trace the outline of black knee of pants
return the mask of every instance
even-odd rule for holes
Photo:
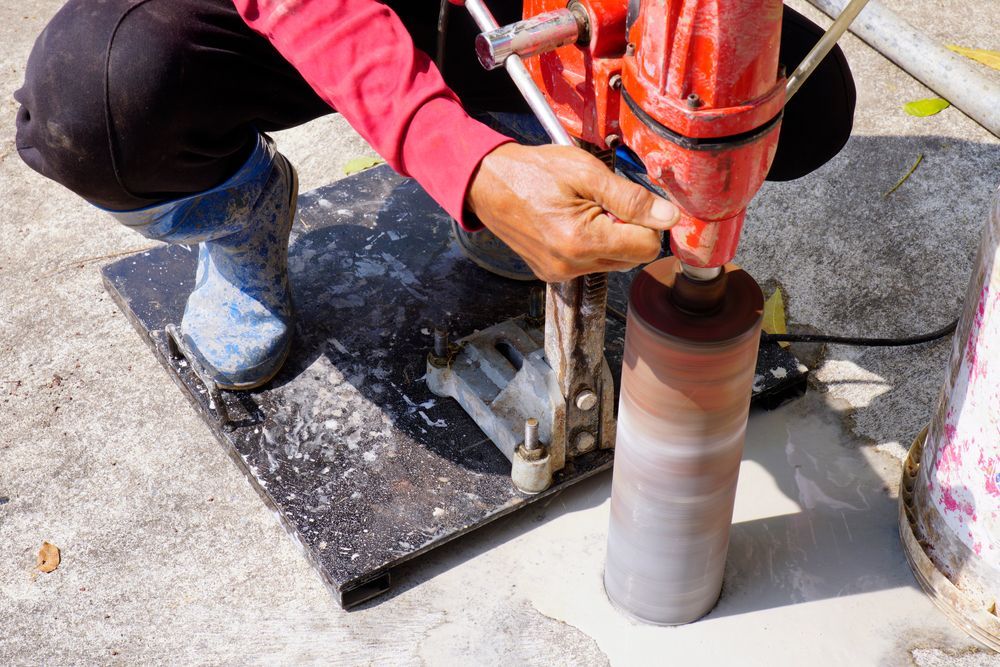
[[[238,168],[253,145],[255,132],[289,128],[332,111],[269,43],[246,26],[230,0],[69,0],[40,35],[29,58],[24,86],[14,94],[20,105],[16,143],[20,156],[32,168],[100,206],[118,210],[135,208],[202,191],[220,183]],[[474,58],[475,27],[464,11],[455,11],[447,48],[449,81],[465,102],[504,110],[524,107],[503,71],[484,73]],[[412,34],[418,47],[432,53],[436,42],[438,2],[389,1]],[[500,20],[515,20],[520,12],[520,0],[498,0],[495,9]]]
[[[112,209],[134,208],[209,189],[231,175],[248,156],[254,132],[292,127],[331,110],[266,40],[249,30],[229,0],[110,0],[99,4],[88,0],[69,0],[40,35],[29,58],[25,84],[14,96],[22,105],[18,115],[17,147],[25,163],[94,203]]]
[[[332,111],[268,42],[248,28],[228,0],[68,0],[39,37],[28,60],[25,84],[14,96],[19,103],[16,146],[27,165],[96,204],[111,209],[131,209],[199,192],[217,185],[233,173],[248,155],[255,132],[285,129]],[[778,181],[808,173],[837,153],[850,134],[855,92],[847,64],[838,48],[823,64],[786,110],[778,150],[769,178]],[[524,105],[503,71],[482,72],[473,55],[474,26],[465,11],[453,11],[446,54],[445,77],[467,106],[493,110],[524,110]],[[388,1],[412,33],[417,46],[432,54],[436,40],[437,2]],[[781,59],[791,70],[815,42],[822,30],[786,8]],[[521,6],[517,0],[497,0],[492,4],[500,22],[517,19]]]

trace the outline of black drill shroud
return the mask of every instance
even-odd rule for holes
[[[551,490],[531,497],[514,490],[509,478],[510,465],[456,402],[432,395],[422,379],[435,325],[447,325],[455,339],[526,311],[530,285],[492,276],[463,257],[450,237],[450,219],[413,180],[403,179],[383,165],[302,195],[291,240],[289,266],[298,318],[294,347],[283,371],[266,387],[250,392],[221,394],[236,428],[224,429],[204,388],[185,363],[170,358],[164,326],[179,322],[193,282],[197,255],[195,248],[164,246],[121,259],[101,269],[106,288],[257,491],[299,543],[342,607],[347,608],[390,590],[393,569],[457,537],[612,466],[612,453],[600,450],[578,459],[559,475]],[[772,343],[761,347],[753,402],[769,408],[805,390],[805,372],[789,352]],[[606,353],[619,385],[624,326],[608,319]],[[611,274],[610,303],[623,311],[630,274]]]

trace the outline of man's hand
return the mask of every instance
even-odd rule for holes
[[[581,149],[556,145],[527,146],[507,142],[486,155],[473,178],[466,201],[469,207],[490,230],[504,241],[528,263],[538,278],[548,282],[559,282],[592,272],[622,271],[657,258],[661,247],[661,232],[670,228],[678,219],[679,211],[673,204],[641,187],[613,174],[601,161]]]

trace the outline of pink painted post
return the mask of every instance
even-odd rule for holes
[[[1000,650],[1000,620],[997,616],[997,603],[1000,598],[1000,197],[996,198],[983,236],[937,408],[929,427],[915,442],[904,468],[900,526],[909,561],[919,581],[946,613],[966,631],[996,650]]]

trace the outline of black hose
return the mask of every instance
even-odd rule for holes
[[[904,337],[873,338],[829,335],[819,334],[770,334],[766,332],[762,334],[762,341],[769,342],[824,343],[856,346],[879,347],[910,346],[935,341],[953,333],[956,329],[959,320],[956,319],[947,325],[939,329],[926,334]]]
[[[792,333],[776,334],[762,333],[762,342],[819,343],[873,347],[887,347],[915,345],[935,341],[953,333],[956,329],[960,320],[956,319],[947,325],[939,329],[926,334],[906,337],[873,338],[829,335],[823,334],[796,334]],[[609,304],[607,308],[607,314],[614,319],[624,324],[627,319],[626,315]]]

